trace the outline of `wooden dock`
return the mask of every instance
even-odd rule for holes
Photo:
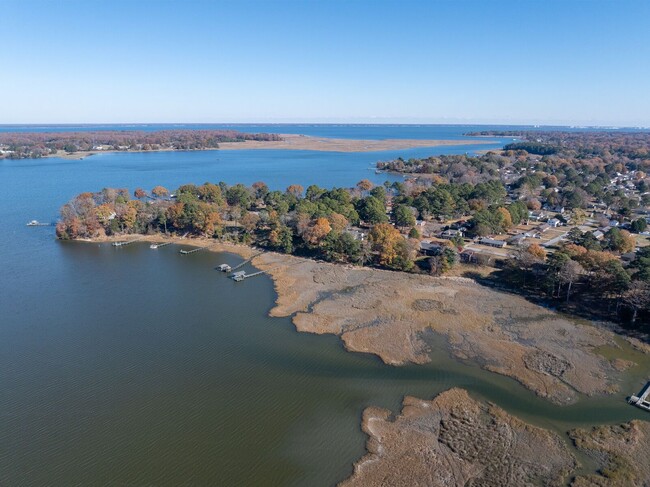
[[[164,242],[162,243],[155,243],[150,245],[150,248],[153,249],[157,249],[164,246],[172,244],[172,242]]]
[[[628,400],[629,403],[638,407],[645,410],[650,411],[650,401],[648,400],[650,395],[650,383],[649,381],[639,393],[638,396],[632,395]]]
[[[145,237],[139,237],[128,241],[114,242],[111,244],[115,247],[118,247],[125,246],[138,241],[142,240]]]
[[[193,248],[195,249],[187,250],[181,249],[178,253],[185,255],[191,254],[197,252],[208,249],[217,245],[218,245],[218,243],[214,243],[203,247]]]
[[[253,255],[249,258],[240,263],[231,269],[232,270],[234,271],[242,267],[250,262],[256,257],[264,253],[265,252],[261,251]]]
[[[246,274],[246,272],[244,271],[237,271],[230,275],[229,277],[231,277],[234,281],[239,282],[249,278],[257,276],[263,274],[264,274],[268,271],[261,271],[255,272],[251,274]]]

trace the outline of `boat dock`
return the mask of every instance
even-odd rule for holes
[[[169,245],[173,242],[165,242],[163,243],[155,243],[150,245],[151,250],[152,249],[156,249],[167,245]]]
[[[258,275],[264,274],[268,271],[260,271],[250,274],[246,274],[246,272],[244,271],[238,271],[230,275],[230,276],[234,281],[239,282],[244,280]]]
[[[250,262],[256,257],[264,253],[265,252],[261,251],[253,255],[249,258],[240,263],[231,269],[232,270],[236,270],[242,267]]]
[[[145,237],[140,237],[132,240],[126,241],[117,242],[113,242],[112,244],[114,247],[118,247],[125,246],[143,239]]]
[[[32,220],[25,225],[28,226],[54,226],[50,223],[42,223],[36,220]]]
[[[650,395],[650,383],[649,381],[639,393],[638,396],[633,395],[628,399],[628,403],[629,403],[638,407],[645,410],[650,411],[650,401],[648,400]]]
[[[201,251],[212,247],[219,244],[215,243],[203,247],[193,248],[195,249],[187,250],[182,249],[178,252],[181,254],[186,255]]]

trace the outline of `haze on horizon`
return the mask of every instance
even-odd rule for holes
[[[650,126],[650,32],[646,24],[650,14],[650,2],[639,0],[609,1],[605,0],[401,1],[175,1],[84,1],[2,0],[3,28],[0,124],[55,123],[217,123],[221,122],[450,123]]]

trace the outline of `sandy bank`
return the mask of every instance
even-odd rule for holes
[[[402,150],[423,147],[454,146],[461,145],[484,144],[490,141],[482,140],[432,140],[404,139],[364,140],[340,139],[289,134],[280,134],[283,140],[279,141],[247,141],[240,143],[220,143],[220,150],[274,149],[323,151],[336,152],[366,152],[396,150]]]
[[[178,150],[169,148],[153,150],[133,150],[115,151],[111,150],[93,151],[83,151],[72,153],[60,150],[55,154],[49,154],[42,157],[46,158],[55,157],[70,160],[80,160],[93,155],[105,153],[141,153],[164,152],[185,152],[227,150],[248,150],[263,149],[302,150],[336,152],[365,152],[399,150],[404,150],[413,148],[483,144],[491,142],[484,140],[439,140],[399,139],[369,140],[347,139],[339,139],[288,134],[281,134],[282,141],[256,141],[252,140],[240,142],[228,142],[220,143],[218,148],[211,148],[187,150]]]
[[[429,401],[406,396],[401,413],[394,419],[391,411],[371,407],[364,410],[362,428],[369,437],[367,444],[368,454],[355,463],[353,475],[339,485],[343,487],[408,486],[444,487],[473,485],[498,486],[564,485],[563,480],[578,464],[565,443],[555,434],[527,424],[491,404],[473,400],[463,389],[452,389]]]

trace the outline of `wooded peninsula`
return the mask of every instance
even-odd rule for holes
[[[199,150],[218,149],[220,143],[239,143],[249,141],[282,141],[278,134],[258,133],[247,133],[231,130],[186,130],[137,131],[44,132],[0,133],[0,158],[14,159],[37,158],[60,154],[91,153],[107,151],[145,151],[168,150]]]
[[[568,311],[623,322],[636,329],[642,329],[650,310],[650,248],[647,237],[649,191],[647,136],[645,153],[641,147],[627,148],[625,140],[605,138],[618,146],[614,154],[608,150],[585,153],[587,144],[582,141],[580,156],[573,145],[551,145],[555,153],[542,156],[518,148],[477,156],[444,156],[377,163],[380,169],[408,173],[410,180],[377,186],[364,179],[353,188],[288,187],[285,191],[271,191],[263,181],[250,186],[223,183],[187,184],[172,192],[159,186],[149,191],[139,188],[132,195],[125,189],[105,189],[98,193],[82,193],[62,208],[56,235],[63,239],[93,238],[128,234],[185,234],[255,245],[285,253],[357,265],[366,265],[415,273],[476,275],[471,266],[493,269],[486,275],[476,276],[485,283],[509,288],[532,298],[549,301]]]

